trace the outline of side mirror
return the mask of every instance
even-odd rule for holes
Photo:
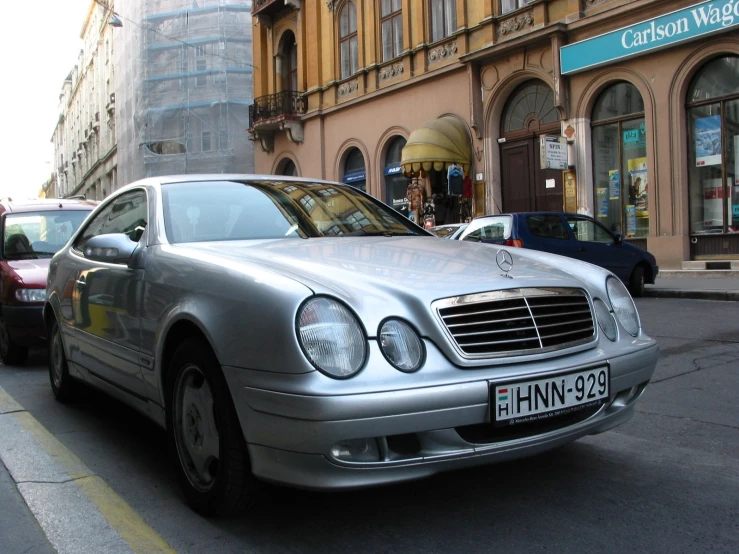
[[[614,234],[614,243],[617,244],[621,244],[623,241],[623,235],[619,233],[615,233],[617,234]]]
[[[131,259],[134,251],[139,244],[131,240],[126,234],[118,233],[95,236],[89,239],[84,246],[84,254],[86,258],[93,261],[109,263],[128,263]]]

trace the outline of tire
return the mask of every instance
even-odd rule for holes
[[[80,391],[80,383],[70,376],[64,348],[62,335],[57,321],[54,320],[49,330],[49,342],[48,346],[49,354],[49,374],[52,391],[57,401],[64,403],[77,399]]]
[[[644,268],[638,264],[633,270],[630,277],[629,282],[629,289],[633,297],[643,297],[645,285]]]
[[[206,516],[224,516],[245,508],[253,501],[257,482],[252,475],[248,451],[228,387],[218,362],[207,343],[199,339],[190,339],[177,346],[169,368],[167,414],[167,430],[170,456],[188,504],[197,512]]]
[[[0,317],[0,356],[5,365],[20,365],[24,364],[28,356],[28,348],[24,346],[20,346],[14,342],[9,333],[4,318]]]

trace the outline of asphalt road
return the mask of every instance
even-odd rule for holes
[[[352,492],[320,493],[265,486],[257,509],[226,519],[205,520],[188,509],[167,464],[164,433],[136,413],[105,397],[94,397],[69,407],[58,404],[51,395],[43,351],[36,354],[25,368],[0,367],[0,386],[130,505],[168,543],[179,553],[392,552],[663,552],[739,552],[739,303],[645,297],[637,302],[646,332],[658,340],[662,354],[655,376],[637,407],[637,415],[626,425],[529,459],[449,473],[413,483]]]

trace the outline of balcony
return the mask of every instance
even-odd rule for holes
[[[271,26],[271,21],[274,16],[285,9],[299,9],[300,5],[300,0],[253,0],[252,7],[252,17],[256,18],[262,25]]]
[[[291,141],[298,143],[303,141],[303,127],[300,116],[306,112],[306,101],[302,92],[287,90],[278,93],[256,98],[249,108],[249,130],[253,140],[260,140],[263,150],[271,153],[274,133],[278,131],[286,131]]]

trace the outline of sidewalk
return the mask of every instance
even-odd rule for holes
[[[687,270],[683,271],[666,271],[659,274],[654,285],[646,285],[644,295],[646,297],[680,298],[693,299],[739,301],[739,271],[704,271]]]

